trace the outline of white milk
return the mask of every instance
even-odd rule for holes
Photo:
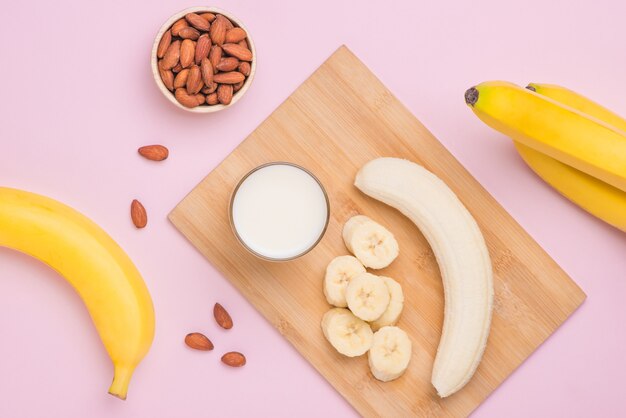
[[[242,181],[232,200],[232,215],[233,225],[241,241],[252,251],[263,257],[280,260],[289,259],[303,254],[313,247],[324,233],[328,218],[328,204],[324,191],[315,178],[301,168],[283,163],[276,163],[259,168]]]

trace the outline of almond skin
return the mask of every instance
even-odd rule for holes
[[[205,86],[210,87],[213,83],[214,75],[214,71],[211,63],[209,59],[207,58],[203,58],[201,62],[201,67],[200,65],[202,79],[204,83]]]
[[[190,25],[199,30],[204,32],[209,31],[210,25],[207,19],[202,18],[202,17],[195,13],[190,13],[186,15],[185,14],[185,18]]]
[[[227,31],[234,28],[234,27],[233,23],[229,19],[222,15],[217,15],[216,16],[217,19],[217,16],[221,16],[223,19],[224,17],[226,29]]]
[[[238,71],[245,75],[246,77],[250,75],[251,70],[251,66],[250,63],[246,62],[242,62],[239,64]]]
[[[188,94],[186,88],[179,88],[175,90],[175,97],[179,103],[186,107],[191,108],[198,106],[197,100],[195,96]]]
[[[180,63],[183,68],[187,68],[194,62],[195,50],[196,49],[195,42],[189,39],[182,40],[180,55]]]
[[[175,77],[173,85],[174,89],[182,88],[186,85],[187,79],[189,73],[189,69],[183,69]]]
[[[228,352],[222,356],[221,361],[225,364],[231,367],[243,367],[246,363],[246,359],[244,355],[238,352]]]
[[[191,333],[186,335],[185,340],[186,345],[193,349],[204,351],[208,351],[213,350],[214,347],[212,342],[204,335],[200,333]]]
[[[243,40],[247,37],[247,33],[243,29],[239,27],[234,27],[236,28],[231,29],[226,32],[225,38],[225,42],[228,43],[237,43]]]
[[[238,91],[243,87],[244,83],[244,81],[241,82],[233,85],[233,92],[237,92]]]
[[[176,74],[180,72],[183,69],[180,63],[180,61],[173,69],[172,67],[172,72]]]
[[[221,15],[217,15],[215,21],[211,24],[209,32],[211,39],[214,44],[221,45],[224,43],[227,29],[227,19]]]
[[[218,100],[221,104],[225,105],[229,105],[231,103],[234,89],[233,90],[233,85],[227,84],[219,84],[217,90],[217,94]]]
[[[145,158],[152,161],[162,161],[168,158],[169,153],[168,149],[164,146],[160,145],[150,145],[146,146],[138,148],[138,153]]]
[[[147,224],[147,213],[143,205],[136,199],[131,202],[131,219],[136,228],[140,229],[145,227]]]
[[[244,81],[245,77],[243,74],[235,71],[231,71],[233,72],[228,72],[215,74],[213,80],[218,83],[223,84],[236,84],[242,81]]]
[[[216,68],[222,57],[223,53],[223,52],[222,48],[218,45],[213,45],[211,48],[209,55],[209,60],[210,60],[215,72],[217,72],[217,68]]]
[[[219,326],[225,329],[231,329],[233,326],[233,322],[231,317],[224,307],[221,304],[217,303],[214,306],[213,313],[215,320]],[[218,89],[219,91],[219,86]]]
[[[211,49],[211,42],[210,38],[208,34],[202,34],[198,39],[196,45],[195,55],[194,60],[197,65],[199,65],[203,58],[207,58]]]
[[[242,46],[243,47],[249,49],[249,46],[246,40],[245,39],[243,40],[239,42],[238,41],[238,45]]]
[[[174,75],[172,71],[170,70],[165,70],[159,66],[159,73],[162,80],[165,86],[168,90],[173,91],[174,89],[174,84],[173,86],[174,79]]]
[[[180,30],[179,35],[180,38],[185,39],[197,40],[200,36],[200,32],[196,29],[192,27],[185,27]]]
[[[233,57],[226,57],[221,59],[217,66],[217,70],[225,72],[232,71],[237,69],[240,63],[238,59]]]
[[[198,93],[202,89],[203,85],[200,67],[194,64],[190,68],[188,76],[186,85],[187,91],[189,95],[194,95]]]
[[[189,26],[187,22],[184,18],[181,18],[173,24],[170,30],[171,30],[171,34],[174,36],[179,36],[179,34],[180,30],[184,28]]]
[[[205,103],[205,95],[199,93],[193,96],[196,100],[198,105],[201,105]]]
[[[217,93],[211,93],[206,96],[206,103],[209,105],[213,105],[218,104],[219,101],[218,100]]]
[[[177,40],[171,43],[167,49],[161,61],[161,67],[165,70],[169,70],[176,66],[179,62],[181,42]]]
[[[214,21],[216,17],[215,14],[207,12],[208,13],[204,13],[200,14],[201,17],[205,19],[210,23]]]
[[[163,55],[164,57],[166,51],[171,43],[172,39],[171,31],[167,30],[163,35],[161,39],[157,48],[157,58],[163,58]]]
[[[234,43],[228,43],[222,45],[224,52],[228,54],[237,58],[242,61],[252,61],[252,52],[247,48],[241,46],[241,45]]]
[[[211,85],[207,86],[205,85],[201,91],[202,93],[206,95],[214,93],[217,89],[218,85],[217,83],[212,83]]]

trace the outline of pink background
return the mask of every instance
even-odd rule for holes
[[[559,197],[525,167],[507,139],[480,123],[463,104],[463,92],[472,84],[491,79],[504,79],[524,84],[531,81],[559,83],[577,89],[626,116],[626,57],[624,50],[626,5],[620,0],[583,2],[532,0],[512,3],[499,1],[449,2],[388,1],[383,3],[347,2],[223,1],[214,5],[230,10],[244,21],[256,41],[259,67],[249,94],[230,110],[211,115],[187,114],[166,101],[153,83],[148,59],[155,32],[170,15],[193,4],[179,1],[92,2],[63,0],[14,2],[4,5],[0,47],[2,89],[0,135],[0,184],[47,194],[75,207],[103,226],[128,252],[143,273],[153,296],[157,314],[156,336],[152,350],[135,374],[126,403],[106,394],[113,370],[82,303],[69,286],[48,268],[22,255],[0,248],[0,417],[100,417],[267,416],[280,417],[355,416],[354,410],[333,389],[165,219],[170,209],[245,137],[342,43],[347,44],[448,148],[589,295],[580,310],[476,411],[476,417],[625,416],[622,382],[625,371],[626,315],[626,237]],[[183,345],[184,334],[195,330],[207,333],[217,345],[214,353],[193,352]],[[136,148],[149,143],[163,143],[171,149],[170,160],[155,164],[137,157]],[[128,206],[133,197],[141,200],[149,211],[149,226],[137,232],[129,221]],[[211,308],[217,300],[231,310],[236,326],[226,333],[212,323]],[[220,352],[239,350],[248,355],[247,367],[229,370],[219,362]]]

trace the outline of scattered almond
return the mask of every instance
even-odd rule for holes
[[[225,37],[225,42],[228,43],[237,43],[243,40],[247,37],[246,31],[239,27],[235,27],[227,31]]]
[[[196,332],[197,333],[191,333],[186,335],[185,340],[186,345],[193,349],[204,351],[208,351],[213,350],[214,346],[212,342],[204,335]]]
[[[180,19],[173,24],[171,28],[171,35],[174,36],[179,36],[179,34],[180,30],[186,27],[188,27],[188,25],[187,21],[183,18],[184,19]]]
[[[239,65],[239,61],[237,58],[231,57],[226,57],[221,59],[217,66],[218,71],[222,71],[226,72],[235,70],[237,69]]]
[[[252,61],[252,52],[247,48],[241,46],[241,45],[233,43],[222,44],[223,51],[228,54],[237,58],[242,61]]]
[[[195,13],[188,13],[185,17],[185,18],[190,25],[199,30],[204,31],[209,31],[210,27],[210,25],[207,19],[203,18],[197,14]]]
[[[197,94],[202,89],[203,85],[200,67],[194,64],[190,68],[189,74],[187,80],[186,86],[188,94],[193,95]]]
[[[190,39],[186,39],[182,41],[180,53],[180,63],[183,68],[187,68],[194,62],[195,50],[195,43]]]
[[[222,84],[236,84],[244,80],[245,76],[241,73],[234,71],[229,72],[215,74],[213,78],[215,82]]]
[[[246,364],[246,360],[245,356],[241,353],[237,352],[228,352],[222,356],[221,361],[225,364],[231,367],[241,367]]]
[[[144,228],[147,224],[147,214],[145,209],[143,205],[136,199],[131,202],[131,219],[136,228],[141,229],[139,228]]]
[[[162,161],[168,158],[169,153],[168,149],[164,146],[160,145],[150,145],[146,146],[138,148],[138,153],[145,158],[152,161]]]
[[[231,104],[234,88],[233,90],[233,85],[225,84],[219,84],[217,91],[218,100],[221,104],[226,105]]]
[[[163,35],[160,41],[159,42],[157,49],[157,58],[163,58],[163,55],[164,57],[166,51],[171,43],[172,38],[171,31],[167,30]]]
[[[213,311],[214,317],[216,321],[219,326],[225,329],[231,329],[233,326],[233,322],[231,317],[224,307],[220,303],[215,303]]]
[[[162,69],[167,70],[172,69],[179,62],[181,42],[177,40],[171,43],[164,54],[163,59],[160,61]]]
[[[209,32],[211,39],[214,44],[221,45],[224,43],[227,29],[227,25],[228,19],[221,15],[217,15],[215,21],[211,25]]]
[[[175,77],[173,85],[174,89],[182,88],[186,85],[187,79],[189,73],[189,69],[188,68],[180,71]]]
[[[211,47],[211,42],[210,38],[208,34],[202,34],[198,39],[196,44],[195,57],[195,62],[198,66],[200,64],[203,58],[207,58],[209,54]]]
[[[196,40],[200,37],[200,32],[196,29],[192,27],[186,27],[181,29],[179,33],[179,37],[186,39]]]

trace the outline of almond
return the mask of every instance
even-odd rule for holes
[[[221,104],[226,105],[230,104],[232,100],[233,92],[233,85],[227,84],[219,84],[218,88],[217,89],[217,94],[218,100]]]
[[[214,44],[220,45],[224,43],[227,29],[227,24],[228,20],[221,15],[217,15],[215,21],[211,24],[209,32],[211,39]]]
[[[187,79],[189,73],[189,69],[182,69],[176,76],[174,80],[173,87],[176,89],[184,87],[186,85]]]
[[[209,59],[207,58],[203,58],[201,62],[201,67],[200,65],[202,79],[205,85],[205,86],[209,87],[213,84],[214,72],[212,65]]]
[[[173,72],[170,70],[165,70],[159,66],[159,70],[160,76],[165,86],[168,90],[173,91],[174,87],[173,88],[174,77]]]
[[[178,64],[180,55],[180,50],[181,42],[177,40],[171,43],[167,49],[161,61],[161,67],[165,70],[170,70]]]
[[[131,219],[136,228],[141,229],[139,228],[144,228],[147,224],[147,214],[145,209],[143,205],[136,199],[131,202]]]
[[[208,34],[202,34],[198,39],[196,45],[195,57],[195,62],[198,66],[201,63],[202,59],[208,57],[209,53],[211,49],[211,42],[210,38]]]
[[[167,30],[162,36],[157,48],[157,58],[163,58],[164,55],[166,51],[171,43],[172,38],[171,31]]]
[[[240,90],[243,86],[245,82],[243,81],[239,83],[233,85],[233,92],[236,92]]]
[[[210,60],[215,72],[217,72],[217,68],[216,68],[222,57],[223,53],[223,51],[221,47],[217,45],[213,45],[211,48],[209,55],[209,60]]]
[[[211,93],[206,96],[206,103],[209,105],[214,105],[218,103],[219,102],[218,100],[217,93]]]
[[[220,303],[215,303],[213,311],[214,317],[216,321],[219,326],[225,329],[231,329],[233,326],[233,322],[231,317],[224,307]]]
[[[239,45],[245,48],[249,49],[249,47],[248,43],[245,39],[243,40],[239,42],[238,41],[238,45]]]
[[[246,77],[249,76],[251,71],[251,67],[250,63],[246,62],[241,62],[238,67],[238,71],[245,75]]]
[[[186,27],[188,27],[188,25],[187,21],[183,18],[181,18],[173,24],[170,30],[171,30],[171,34],[174,36],[179,36],[179,34],[180,30]]]
[[[200,32],[196,29],[192,27],[186,27],[181,29],[179,33],[179,37],[185,39],[197,40],[200,36]]]
[[[191,333],[186,335],[185,340],[186,345],[193,349],[204,351],[208,351],[213,350],[214,347],[212,342],[204,335],[200,333]]]
[[[247,33],[243,29],[239,27],[235,27],[227,31],[225,37],[225,42],[230,43],[237,43],[243,40],[247,37]]]
[[[227,54],[235,57],[242,61],[252,61],[252,52],[247,48],[241,46],[241,45],[233,43],[227,43],[222,46],[223,49]]]
[[[189,95],[186,89],[182,88],[179,88],[175,90],[175,97],[179,103],[186,107],[191,108],[198,106],[197,100],[193,95]]]
[[[217,89],[218,85],[217,83],[212,83],[212,84],[208,86],[204,86],[202,90],[201,90],[203,94],[210,94],[214,93]]]
[[[177,73],[178,73],[183,69],[180,63],[180,61],[173,69],[172,67],[172,72],[176,74]]]
[[[199,93],[193,96],[196,100],[198,105],[201,105],[205,103],[205,97],[203,94]]]
[[[245,76],[241,73],[234,71],[228,72],[215,74],[213,80],[218,83],[223,84],[236,84],[244,80]]]
[[[201,14],[200,15],[201,17],[205,19],[210,23],[214,21],[216,16],[212,13],[207,13],[209,12]]]
[[[146,146],[138,148],[138,153],[145,158],[152,161],[162,161],[168,158],[169,153],[168,149],[164,146],[160,145],[150,145]]]
[[[195,43],[190,39],[186,39],[182,41],[180,52],[180,63],[183,68],[187,68],[194,62],[195,50]]]
[[[188,13],[185,17],[185,18],[190,25],[199,30],[204,31],[209,31],[210,25],[207,19],[202,18],[202,17],[195,13]]]
[[[246,359],[244,355],[238,352],[228,352],[222,356],[221,361],[225,364],[231,367],[243,367],[246,363]]]
[[[232,22],[226,17],[222,15],[217,15],[216,16],[217,19],[217,16],[221,16],[225,20],[225,24],[227,31],[234,28],[234,26]]]
[[[239,61],[237,58],[231,57],[226,57],[221,59],[217,66],[217,70],[225,72],[232,71],[237,69],[239,65]]]
[[[202,89],[203,85],[200,67],[194,64],[190,68],[187,80],[186,86],[188,94],[193,95],[197,94]]]

